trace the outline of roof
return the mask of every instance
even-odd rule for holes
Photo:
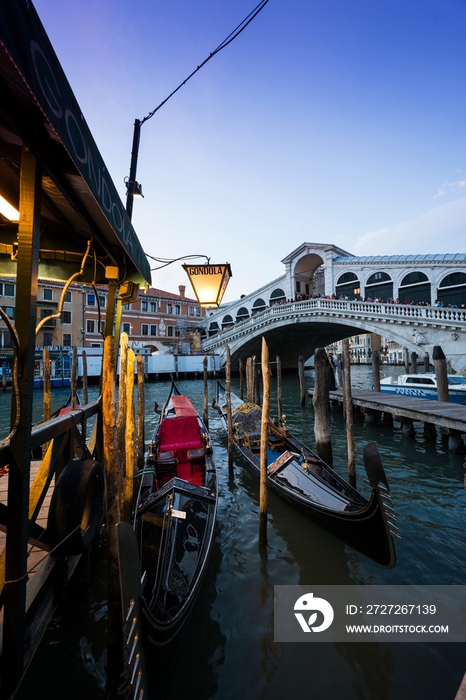
[[[41,228],[40,277],[67,280],[82,261],[89,239],[94,245],[82,281],[106,282],[105,267],[116,266],[125,272],[125,279],[142,284],[151,282],[150,266],[62,68],[32,3],[25,0],[3,0],[0,4],[0,192],[18,209],[22,150],[24,145],[32,153],[41,170],[40,213]],[[6,274],[15,268],[10,247],[15,245],[18,225],[2,226],[2,241],[0,271]]]

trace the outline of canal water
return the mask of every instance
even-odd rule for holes
[[[355,418],[355,439],[358,488],[368,495],[363,479],[362,451],[367,442],[377,440],[390,485],[402,541],[396,544],[398,562],[393,570],[385,570],[321,530],[273,494],[269,494],[268,517],[268,545],[265,553],[258,548],[259,484],[237,458],[229,472],[225,440],[217,414],[210,410],[210,427],[219,472],[220,496],[216,534],[208,573],[189,625],[167,700],[261,698],[269,700],[288,698],[326,700],[415,700],[427,698],[453,700],[466,670],[466,644],[433,643],[275,643],[273,637],[273,586],[281,584],[466,584],[466,556],[464,458],[449,454],[439,434],[436,440],[425,441],[419,423],[414,440],[403,437],[399,424],[392,428],[364,426],[362,418]],[[47,632],[18,696],[22,700],[33,697],[105,699],[106,579],[103,548],[93,555],[92,576],[85,566]],[[304,408],[300,407],[298,377],[284,376],[283,401],[289,429],[314,448],[313,411],[309,398]],[[347,465],[345,430],[341,412],[331,411],[331,430],[335,469],[345,476]],[[169,382],[162,381],[146,385],[146,440],[158,420],[153,411],[154,400],[162,405],[169,390]],[[179,380],[178,386],[202,412],[203,380]],[[354,387],[370,388],[370,367],[353,366],[352,379]],[[9,394],[0,395],[2,426],[7,424]],[[215,392],[215,380],[209,381],[210,402]],[[384,368],[384,374],[402,372],[401,368]],[[305,380],[312,386],[312,371],[307,371]],[[270,413],[276,414],[274,391]],[[41,411],[38,391],[36,420]],[[238,381],[234,379],[231,388],[238,393]],[[53,397],[59,404],[60,390]]]

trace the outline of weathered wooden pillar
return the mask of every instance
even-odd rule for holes
[[[43,385],[44,407],[44,421],[50,420],[51,414],[51,364],[48,347],[44,347],[43,352]]]
[[[446,359],[442,349],[440,346],[434,346],[433,353],[434,366],[437,382],[438,401],[449,402],[448,376],[447,373]]]
[[[126,444],[127,396],[126,385],[127,381],[128,361],[128,336],[124,331],[120,338],[119,373],[118,370],[118,351],[116,354],[116,374],[118,377],[118,412],[116,421],[117,429],[117,441],[119,458],[118,465],[118,473],[119,485],[118,489],[121,499],[125,491],[126,471]],[[120,503],[120,507],[123,508],[123,503]]]
[[[315,373],[315,383],[313,399],[314,415],[314,431],[316,442],[316,448],[319,455],[330,467],[333,463],[333,459],[329,423],[329,382],[328,359],[327,354],[324,348],[317,348],[314,355]]]
[[[411,355],[411,371],[414,375],[418,373],[418,356],[416,352],[412,352]]]
[[[256,361],[256,356],[253,356],[252,361],[253,380],[254,392],[254,403],[260,406],[261,400],[260,394],[259,373],[259,365]]]
[[[337,369],[338,383],[340,387],[343,387],[344,380],[343,369],[343,357],[342,353],[338,353],[337,364]]]
[[[239,392],[241,400],[245,399],[244,398],[244,384],[243,367],[243,363],[242,358],[239,358],[239,364],[238,368],[239,374]]]
[[[254,403],[254,383],[252,363],[253,363],[253,358],[248,356],[246,364],[246,383],[247,403]]]
[[[88,384],[87,361],[87,355],[85,349],[82,352],[82,358],[83,376],[82,380],[83,400],[83,404],[87,406],[88,400]]]
[[[125,480],[124,497],[122,513],[122,519],[127,522],[131,522],[133,495],[133,487],[136,468],[136,437],[134,400],[135,352],[131,349],[128,349],[127,356],[126,391],[126,408],[125,439],[126,465]]]
[[[270,398],[270,385],[269,358],[268,347],[264,337],[262,339],[262,349],[261,360],[263,391],[261,426],[260,474],[260,512],[259,535],[259,544],[264,547],[267,543],[267,456],[268,444],[269,422]]]
[[[354,444],[354,417],[351,388],[351,365],[349,347],[349,339],[343,340],[343,381],[342,385],[344,404],[345,421],[347,442],[348,462],[348,478],[351,486],[356,487],[355,453]]]
[[[231,359],[230,348],[227,344],[226,349],[226,390],[227,412],[227,437],[228,455],[229,467],[232,463],[233,441],[232,413],[231,408]]]
[[[432,423],[428,422],[424,423],[423,435],[425,439],[436,439],[437,435],[436,425]]]
[[[407,418],[403,416],[396,416],[395,419],[396,421],[401,423],[402,434],[407,438],[411,439],[415,437],[415,432],[413,422],[410,418]]]
[[[203,361],[203,384],[204,390],[203,394],[204,398],[203,409],[203,420],[206,427],[208,429],[209,422],[208,413],[208,357],[206,354]]]
[[[145,414],[145,383],[144,360],[143,355],[137,355],[137,376],[138,398],[138,447],[137,452],[138,458],[137,462],[138,470],[142,469],[144,465],[145,449],[145,428],[144,424]]]
[[[430,371],[430,364],[429,353],[426,351],[424,354],[424,370],[426,373]]]
[[[119,683],[119,678],[123,668],[122,615],[120,596],[117,532],[116,526],[120,519],[120,512],[119,479],[117,471],[117,467],[120,457],[117,450],[115,389],[117,356],[114,337],[106,336],[104,343],[102,378],[103,445],[103,463],[106,480],[107,571],[107,603],[108,607],[107,618],[107,690],[115,696]]]
[[[380,361],[379,352],[376,350],[372,352],[372,359],[371,357],[372,365],[372,372],[373,388],[375,392],[380,392]]]
[[[277,354],[276,358],[277,370],[277,402],[278,420],[280,421],[282,417],[283,412],[282,405],[282,382],[281,359]]]
[[[405,347],[404,350],[404,357],[405,373],[408,374],[409,374],[409,353],[408,348]]]
[[[70,378],[71,392],[71,405],[74,410],[77,404],[77,350],[76,346],[73,346],[72,353],[71,380]]]
[[[364,424],[367,426],[372,426],[376,425],[377,421],[378,411],[369,408],[365,408],[364,411]]]
[[[300,390],[300,405],[304,408],[306,399],[305,395],[306,391],[305,385],[304,366],[304,357],[301,355],[299,355],[298,360],[298,371]]]
[[[16,327],[18,344],[15,348],[14,359],[15,367],[18,372],[18,393],[12,384],[11,421],[13,432],[10,439],[10,458],[8,481],[8,506],[6,517],[5,567],[0,573],[3,592],[3,635],[2,658],[2,697],[9,698],[15,690],[22,676],[25,664],[26,602],[29,498],[33,397],[35,332],[37,309],[38,272],[40,237],[41,170],[31,152],[23,146],[21,159],[17,263],[16,312]]]

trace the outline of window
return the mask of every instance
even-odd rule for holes
[[[169,337],[173,337],[173,326],[168,326],[167,331],[168,338]]]
[[[172,314],[172,304],[168,302],[167,303],[167,314]]]
[[[201,316],[201,309],[200,307],[196,307],[196,316],[199,317]]]
[[[100,321],[99,324],[99,332],[103,334],[105,333],[105,321]]]
[[[63,340],[62,342],[63,346],[68,346],[69,348],[72,344],[71,339],[71,334],[67,333],[64,333],[63,336]]]
[[[95,321],[93,320],[87,320],[86,327],[87,333],[95,333]]]
[[[6,348],[13,348],[13,342],[12,337],[9,331],[3,330],[5,331],[0,332],[1,346],[1,347]]]
[[[99,294],[98,298],[99,300],[100,308],[105,308],[106,306],[106,297],[105,295],[101,295]]]
[[[194,316],[195,310],[194,312],[194,307],[190,306],[189,305],[189,309],[188,312],[189,316]]]
[[[15,295],[15,285],[10,283],[0,283],[0,295],[3,296],[9,296],[14,297]]]
[[[50,288],[44,288],[43,291],[43,299],[47,301],[52,301],[53,299],[53,290]]]
[[[122,324],[122,331],[127,334],[130,335],[131,329],[131,324],[126,322]]]
[[[141,324],[141,334],[144,336],[148,336],[148,324]]]
[[[65,298],[64,301],[70,303],[72,300],[71,291],[68,290],[65,294]]]
[[[2,308],[9,318],[13,320],[15,319],[15,309],[14,307],[2,306]]]
[[[53,333],[49,332],[44,332],[43,335],[43,345],[48,346],[52,346],[53,344]]]
[[[90,347],[100,348],[102,347],[100,343],[90,343]]]
[[[146,298],[142,298],[141,301],[141,311],[146,312],[148,311],[148,299]]]
[[[180,315],[181,313],[181,308],[180,304],[175,304],[175,315]]]
[[[150,335],[153,336],[157,336],[157,325],[153,324],[151,325],[150,326]]]
[[[131,310],[131,304],[129,303],[125,304],[124,304],[122,308],[124,309],[122,310]]]
[[[62,323],[65,324],[71,324],[72,322],[72,312],[70,311],[64,311],[62,315]]]
[[[96,304],[96,299],[95,294],[92,293],[88,293],[87,296],[86,302],[87,306],[89,306],[94,307]]]
[[[151,301],[150,304],[150,309],[151,313],[156,313],[158,310],[158,306],[156,301]]]

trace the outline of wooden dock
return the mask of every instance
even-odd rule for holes
[[[462,434],[466,434],[466,405],[456,404],[431,400],[402,396],[391,395],[379,392],[364,390],[352,389],[352,404],[366,411],[372,411],[391,414],[395,420],[404,419],[410,421],[419,421],[455,431]],[[340,387],[334,391],[329,392],[329,397],[331,401],[343,402],[343,394]],[[312,397],[314,392],[312,388],[307,393]]]

